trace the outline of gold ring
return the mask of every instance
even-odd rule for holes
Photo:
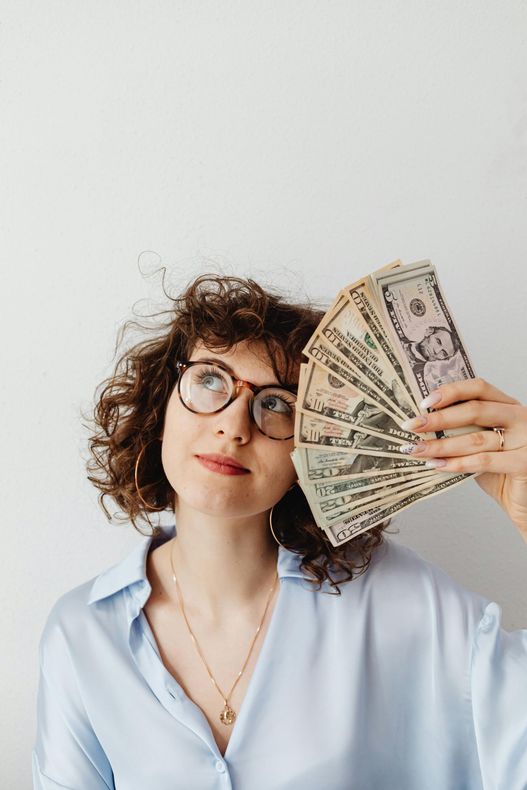
[[[500,442],[497,452],[502,451],[504,446],[504,428],[498,427],[494,427],[492,430],[496,432],[499,436]]]

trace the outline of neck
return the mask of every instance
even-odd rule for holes
[[[166,544],[168,576],[170,581],[170,597],[177,601],[172,575],[171,557],[185,610],[195,621],[197,617],[212,624],[217,624],[247,617],[254,619],[255,607],[259,612],[275,580],[275,594],[279,584],[275,578],[277,561],[278,547],[269,530],[267,512],[244,518],[220,518],[180,506],[176,508],[176,537]]]

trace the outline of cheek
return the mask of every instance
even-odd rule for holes
[[[165,473],[171,485],[175,489],[178,481],[192,462],[192,448],[197,447],[198,443],[197,439],[200,429],[198,416],[193,414],[180,403],[176,392],[175,399],[173,395],[168,404],[164,423],[162,449],[162,462]]]
[[[294,448],[294,443],[292,439],[281,443],[281,447],[273,448],[273,452],[268,455],[266,466],[266,472],[273,487],[277,489],[284,488],[288,488],[297,477],[296,471],[290,455]]]

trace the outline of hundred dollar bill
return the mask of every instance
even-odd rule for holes
[[[458,329],[452,317],[439,284],[435,269],[430,261],[421,261],[390,273],[371,275],[376,283],[378,295],[387,329],[397,347],[402,364],[416,400],[420,401],[441,384],[476,377]],[[476,425],[446,430],[443,435],[449,436],[481,430]]]
[[[354,302],[344,294],[330,312],[325,315],[310,339],[309,344],[319,335],[336,348],[343,358],[350,362],[356,372],[364,381],[372,386],[408,417],[414,417],[418,412],[412,398],[408,396],[404,385],[399,379],[391,363],[382,350],[377,346],[368,330],[368,326]]]
[[[372,507],[371,511],[346,518],[341,522],[326,528],[325,533],[333,546],[339,546],[361,533],[370,529],[409,507],[418,501],[427,499],[465,481],[467,475],[460,474],[457,481],[453,478],[438,484],[428,492],[419,491],[411,493],[407,496],[387,506]]]

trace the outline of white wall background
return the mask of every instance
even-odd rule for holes
[[[341,286],[398,257],[406,262],[431,257],[478,373],[523,402],[527,401],[526,301],[527,195],[527,7],[525,2],[378,0],[368,2],[143,0],[2,1],[1,10],[1,162],[3,499],[2,712],[2,787],[30,789],[30,752],[34,738],[38,638],[55,598],[121,559],[140,538],[132,527],[109,526],[85,474],[83,458],[86,436],[78,412],[89,405],[96,386],[110,371],[117,329],[131,314],[164,304],[159,278],[142,277],[138,267],[140,252],[143,271],[165,264],[175,287],[210,268],[253,277],[329,303]],[[527,546],[499,507],[472,482],[414,507],[395,520],[401,542],[416,548],[463,584],[501,603],[506,628],[527,627],[526,584]]]

